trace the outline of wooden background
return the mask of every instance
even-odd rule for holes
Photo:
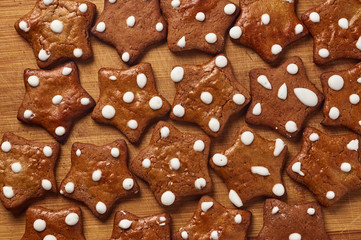
[[[15,31],[13,25],[16,20],[32,9],[36,0],[0,0],[0,7],[0,136],[7,131],[11,131],[23,137],[37,141],[54,141],[50,135],[43,129],[22,124],[16,119],[17,111],[24,95],[23,72],[24,68],[37,68],[33,53],[29,45]],[[346,195],[338,204],[323,210],[327,231],[333,239],[344,239],[361,240],[361,191],[356,191]],[[151,48],[144,56],[142,61],[152,63],[159,91],[164,96],[172,103],[175,90],[174,85],[169,76],[173,65],[180,64],[200,64],[209,60],[212,56],[198,52],[192,52],[177,54],[173,54],[168,50],[167,45],[163,43]],[[65,176],[70,167],[70,151],[72,143],[77,141],[102,145],[124,137],[121,133],[114,128],[97,124],[87,115],[76,124],[66,144],[62,146],[61,155],[57,165],[56,174],[58,185]],[[116,206],[116,210],[126,210],[140,216],[144,216],[168,210],[172,217],[173,223],[173,231],[179,228],[189,220],[195,209],[199,197],[185,199],[177,208],[164,209],[157,204],[147,185],[142,181],[137,179],[141,189],[140,194],[135,198],[122,202]],[[79,63],[81,84],[96,100],[99,95],[97,72],[102,67],[126,68],[113,48],[91,37],[94,54],[94,59],[86,63]],[[356,61],[340,61],[325,67],[319,67],[312,63],[312,38],[308,36],[294,44],[286,50],[283,59],[297,55],[303,59],[309,78],[321,89],[319,75],[326,71],[346,69],[354,65]],[[261,67],[268,67],[253,50],[233,44],[228,38],[225,51],[232,65],[236,78],[249,90],[249,82],[248,73],[251,69]],[[88,240],[109,239],[111,235],[114,213],[104,222],[99,221],[85,206],[80,204],[84,214],[84,231]],[[0,240],[20,239],[24,231],[25,215],[15,216],[0,204]],[[237,129],[245,123],[243,115],[239,114],[233,117],[226,127],[222,138],[212,140],[211,155],[227,147],[231,142]],[[303,187],[291,180],[285,173],[284,180],[288,196],[284,200],[290,204],[302,203],[314,200],[313,196]],[[262,227],[263,199],[259,199],[244,206],[254,214],[248,236],[254,239]],[[212,170],[211,175],[214,182],[213,197],[227,207],[233,207],[228,198],[227,190],[224,183]],[[54,209],[77,203],[58,195],[50,196],[34,204]],[[343,129],[321,128],[322,113],[318,112],[310,118],[307,124],[333,134],[347,132]],[[131,160],[139,150],[148,144],[154,125],[147,130],[139,146],[128,143]],[[299,0],[297,11],[298,16],[313,6],[320,4],[323,0]],[[285,140],[289,148],[289,154],[288,163],[300,148],[300,140],[294,141]],[[171,122],[182,130],[197,133],[203,132],[194,125]],[[262,136],[272,139],[280,136],[275,132],[262,128],[255,128]],[[103,0],[93,0],[98,9],[98,13],[103,10]]]

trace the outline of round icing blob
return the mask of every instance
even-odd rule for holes
[[[178,8],[180,5],[180,1],[178,0],[172,0],[171,4],[173,8]]]
[[[154,98],[153,96],[149,102],[149,105],[152,110],[158,110],[162,108],[163,104],[163,102],[161,98],[157,96],[154,96]]]
[[[144,159],[142,162],[142,166],[145,168],[149,168],[151,164],[151,161],[148,159]]]
[[[65,221],[65,223],[70,226],[73,226],[77,224],[79,220],[79,218],[78,214],[74,213],[70,213],[66,216]]]
[[[340,20],[339,18],[338,24],[341,28],[347,30],[349,27],[349,21],[345,18],[341,18]]]
[[[180,66],[173,68],[173,70],[171,72],[171,79],[175,82],[179,82],[183,79],[184,75],[184,69],[181,67]]]
[[[361,52],[361,38],[360,36],[356,44],[356,46]]]
[[[309,17],[311,21],[315,23],[319,23],[320,21],[320,15],[316,12],[312,12]]]
[[[355,105],[359,103],[360,102],[360,98],[359,95],[355,94],[351,94],[349,97],[349,99],[350,103]]]
[[[329,112],[329,117],[333,120],[339,119],[338,118],[340,114],[340,112],[338,108],[334,107],[332,107]]]
[[[242,222],[242,218],[241,214],[237,214],[234,218],[235,223],[240,224]]]
[[[45,230],[46,226],[46,222],[44,220],[40,219],[36,219],[33,224],[33,228],[38,232],[41,232]]]
[[[330,200],[334,199],[335,195],[336,194],[332,191],[328,191],[326,194],[326,198]]]
[[[241,140],[243,144],[247,146],[251,144],[252,144],[252,143],[254,140],[254,135],[253,133],[249,131],[246,131],[242,133],[241,136]]]
[[[298,34],[302,33],[304,29],[304,28],[302,24],[297,24],[295,27],[295,33]]]
[[[156,24],[156,29],[158,32],[162,32],[164,28],[163,23],[159,22]]]
[[[81,4],[80,4],[78,8],[80,12],[84,13],[87,12],[88,8],[87,4],[83,3]]]
[[[187,240],[188,238],[189,237],[187,232],[186,231],[182,231],[181,234],[182,239]]]
[[[275,148],[273,154],[276,157],[278,157],[283,150],[286,145],[283,141],[282,139],[278,138],[277,138],[275,142]]]
[[[167,191],[163,193],[161,197],[161,203],[166,206],[169,206],[173,204],[175,200],[175,196],[171,191]]]
[[[317,133],[313,133],[309,136],[309,140],[313,142],[317,141],[318,139],[319,141],[319,135]]]
[[[279,208],[277,206],[272,208],[272,213],[273,215],[279,212]]]
[[[45,179],[43,179],[41,184],[43,188],[43,189],[48,191],[52,189],[52,184],[49,180]]]
[[[43,3],[47,6],[48,6],[53,3],[54,0],[43,0]]]
[[[104,32],[106,28],[106,26],[104,22],[99,22],[96,27],[96,31],[99,32]]]
[[[83,50],[79,48],[75,48],[73,51],[73,55],[77,58],[80,58],[83,54]]]
[[[21,166],[20,162],[16,162],[11,164],[11,168],[14,173],[18,173],[22,170],[22,166]]]
[[[4,186],[3,189],[3,194],[6,198],[10,199],[14,197],[14,195],[15,195],[12,187],[8,186]]]
[[[61,95],[56,95],[52,98],[52,102],[54,105],[58,105],[62,102],[63,98]]]
[[[244,95],[240,94],[234,94],[232,99],[235,104],[240,105],[244,104],[245,100],[245,99]]]
[[[217,154],[219,153],[215,154],[212,158],[213,163],[217,166],[222,167],[227,165],[228,160],[226,156],[222,154]]]
[[[115,115],[116,111],[113,106],[109,105],[107,105],[103,107],[102,110],[102,116],[107,119],[112,119]]]
[[[28,81],[29,85],[32,87],[37,87],[39,84],[39,78],[37,76],[33,75],[29,77],[27,81]]]
[[[205,144],[202,140],[199,140],[195,141],[195,142],[193,146],[194,151],[198,152],[202,152],[205,148]]]
[[[50,25],[51,30],[56,33],[61,33],[63,30],[63,23],[61,21],[57,20],[53,20]]]
[[[312,216],[313,215],[315,214],[315,209],[313,208],[308,208],[307,213]]]
[[[46,145],[43,149],[43,152],[46,157],[51,157],[53,152],[51,147],[47,146]]]
[[[116,76],[110,76],[109,79],[113,81],[117,80]]]
[[[114,3],[118,0],[109,0],[110,3]]]
[[[65,133],[66,132],[64,127],[60,126],[55,129],[55,134],[58,136],[63,136]]]
[[[185,109],[179,104],[175,106],[174,107],[172,111],[173,113],[176,117],[183,117],[185,114]]]
[[[172,158],[170,161],[170,169],[173,170],[178,170],[180,167],[180,162],[178,158]]]
[[[217,56],[215,60],[215,63],[217,67],[222,68],[226,67],[228,63],[228,61],[226,57],[222,55],[218,56]]]
[[[289,235],[289,240],[301,240],[302,238],[300,234],[298,233],[293,233]]]
[[[203,103],[209,105],[207,104],[211,104],[213,100],[213,97],[211,93],[207,92],[202,92],[200,98]]]
[[[197,180],[196,178],[195,184],[194,182],[195,188],[200,190],[203,189],[206,185],[206,180],[203,178],[198,178]]]
[[[29,120],[33,118],[34,116],[33,112],[30,110],[25,110],[23,116],[24,114],[24,118]]]
[[[167,138],[169,136],[170,132],[169,128],[167,127],[162,127],[160,131],[161,137],[163,138]]]
[[[211,239],[214,240],[219,240],[218,232],[216,231],[212,231],[211,234]]]
[[[285,124],[285,128],[287,132],[292,133],[296,132],[298,129],[296,123],[293,121],[289,121]]]
[[[282,47],[278,44],[274,44],[271,49],[272,54],[277,55],[282,52]]]
[[[19,23],[19,27],[22,31],[27,32],[31,29],[30,28],[27,23],[28,22],[22,21]]]
[[[335,75],[331,76],[328,80],[328,86],[332,89],[336,91],[338,91],[342,89],[344,85],[344,79],[339,75]]]
[[[126,92],[125,94],[124,92],[123,99],[123,100],[125,103],[129,103],[133,102],[134,98],[134,94],[131,92]]]
[[[137,83],[138,87],[142,89],[146,86],[147,80],[147,78],[145,74],[141,73],[137,75]]]
[[[68,182],[65,186],[65,191],[70,194],[74,192],[74,183],[70,182]]]
[[[124,52],[121,57],[123,62],[128,62],[130,59],[130,54],[128,52]]]
[[[209,129],[213,132],[218,132],[220,128],[220,122],[215,118],[211,118],[208,124]]]
[[[117,158],[120,156],[120,150],[118,148],[114,147],[111,149],[111,153],[112,157]]]
[[[186,46],[186,40],[184,35],[183,37],[178,40],[177,45],[178,47],[183,48]]]
[[[9,141],[4,141],[1,145],[1,150],[6,153],[10,151],[12,146]]]
[[[134,16],[131,16],[127,18],[126,23],[128,27],[134,27],[136,21]]]
[[[131,178],[126,178],[125,180],[124,178],[122,185],[125,190],[129,190],[133,188],[134,184],[134,180]]]
[[[234,4],[230,3],[231,4],[227,4],[224,8],[224,13],[227,15],[232,15],[236,10],[236,6]]]
[[[80,99],[82,100],[80,101],[82,105],[86,106],[86,105],[90,104],[90,99],[85,97]]]
[[[118,226],[122,229],[129,229],[131,227],[132,223],[133,222],[127,219],[123,219],[119,222]]]
[[[106,206],[103,202],[99,201],[96,205],[96,210],[99,214],[103,214],[107,211],[107,207]]]
[[[102,171],[98,169],[99,170],[95,170],[92,174],[92,180],[96,182],[97,182],[101,179],[102,175]]]
[[[287,72],[292,75],[294,75],[298,73],[299,69],[297,65],[295,64],[289,64],[287,67]]]
[[[324,48],[322,49],[320,49],[318,53],[320,54],[318,55],[322,58],[326,58],[329,57],[329,50],[328,50]]]
[[[358,139],[354,139],[356,140],[351,140],[347,145],[347,149],[349,150],[358,151],[359,146],[359,142]]]
[[[45,240],[57,240],[57,238],[53,235],[47,235],[42,239]]]
[[[229,198],[232,203],[237,207],[242,207],[243,205],[243,203],[241,199],[237,193],[233,190],[230,190],[229,193]]]
[[[285,192],[285,189],[283,185],[279,183],[277,185],[276,183],[273,187],[272,192],[277,196],[283,196]]]
[[[351,165],[351,164],[344,162],[343,162],[340,167],[341,171],[346,172],[346,173],[350,172],[352,168]]]
[[[217,35],[214,33],[208,33],[205,37],[206,42],[210,43],[208,44],[213,44],[217,42]]]
[[[199,12],[195,15],[197,16],[195,17],[197,21],[203,22],[204,21],[206,16],[205,15],[203,12]]]
[[[318,98],[316,94],[312,91],[308,89],[304,88],[294,88],[294,92],[296,96],[305,106],[310,107],[315,107],[318,103]]]
[[[262,111],[261,105],[262,104],[258,103],[253,107],[252,114],[258,116],[262,113]]]
[[[231,28],[229,32],[229,36],[233,39],[239,39],[242,35],[242,30],[239,26],[235,26]]]
[[[46,51],[47,50],[41,49],[38,54],[38,57],[40,61],[47,61],[49,59],[50,55],[50,52],[48,55],[48,52]]]
[[[272,87],[268,79],[265,75],[261,75],[257,78],[257,82],[263,86],[265,88],[271,90],[272,88]]]
[[[132,120],[128,121],[127,125],[130,129],[134,130],[138,128],[138,124],[136,120]]]
[[[62,70],[62,75],[67,76],[71,74],[72,72],[72,68],[66,67],[65,66]]]
[[[267,25],[270,23],[270,18],[269,14],[264,14],[261,16],[261,20],[262,24]]]

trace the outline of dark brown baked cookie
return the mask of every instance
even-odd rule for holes
[[[128,64],[134,64],[139,58],[145,49],[151,45],[161,42],[166,38],[167,30],[167,25],[163,17],[160,12],[159,0],[104,0],[104,10],[96,22],[91,31],[93,35],[94,35],[103,41],[114,46],[121,57],[122,61]]]
[[[317,110],[322,103],[323,99],[323,95],[308,78],[302,60],[298,57],[291,57],[285,61],[282,65],[277,68],[265,69],[254,69],[249,72],[252,101],[246,115],[246,122],[251,124],[267,126],[275,130],[287,138],[291,138],[296,137],[303,128],[303,124],[307,117]]]
[[[96,5],[90,2],[83,0],[76,1],[64,0],[37,0],[34,9],[18,20],[14,26],[18,33],[32,46],[39,68],[47,68],[68,60],[86,60],[92,57],[93,55],[89,39],[89,30],[92,24],[96,9]]]
[[[119,129],[128,139],[131,143],[137,143],[147,126],[152,122],[166,115],[170,109],[170,105],[166,99],[160,95],[156,89],[152,68],[149,63],[141,63],[129,69],[124,70],[105,68],[100,69],[98,74],[100,89],[100,96],[96,106],[92,114],[92,118],[97,122],[112,125]]]
[[[78,143],[73,143],[71,153],[71,168],[70,170],[60,185],[60,193],[67,197],[77,200],[88,206],[95,216],[102,220],[106,219],[109,215],[113,207],[118,201],[136,194],[140,190],[134,178],[127,168],[127,146],[124,140],[118,140],[103,146],[97,146],[92,144]]]
[[[309,10],[302,15],[302,19],[313,37],[314,41],[314,52],[313,59],[316,64],[325,64],[337,59],[346,58],[361,59],[361,2],[358,0],[325,0],[322,4]]]
[[[300,205],[291,206],[277,199],[267,199],[264,206],[263,223],[263,227],[256,240],[323,240],[328,240],[329,238],[325,230],[321,207],[316,202],[312,202]]]
[[[95,106],[95,102],[91,96],[82,88],[80,84],[77,66],[72,62],[70,62],[52,70],[28,69],[24,70],[25,95],[22,103],[18,111],[17,119],[23,122],[41,126],[47,130],[59,143],[64,143],[68,137],[71,129],[75,121],[83,116]]]
[[[225,182],[229,191],[229,198],[235,206],[240,207],[245,203],[253,198],[261,196],[274,197],[280,197],[285,195],[285,189],[282,181],[281,174],[287,155],[287,147],[282,140],[278,138],[274,141],[267,140],[258,135],[250,127],[242,126],[233,142],[232,146],[220,153],[216,153],[209,161],[210,165],[221,177]]]
[[[323,73],[321,79],[323,90],[325,97],[325,102],[323,108],[324,119],[321,123],[328,126],[344,126],[354,131],[359,134],[361,134],[361,105],[360,101],[361,89],[361,63],[345,71]]]
[[[170,215],[166,213],[158,214],[146,217],[141,218],[136,216],[135,215],[125,211],[119,211],[115,213],[113,231],[112,235],[111,240],[171,240],[171,219]]]
[[[273,63],[278,60],[281,54],[287,46],[308,34],[308,30],[306,28],[298,18],[295,12],[295,6],[298,1],[288,0],[240,0],[241,14],[234,27],[231,28],[229,34],[232,41],[236,43],[242,44],[251,48],[257,52],[263,60],[269,63]]]
[[[25,232],[21,240],[85,240],[85,237],[83,233],[82,213],[80,208],[76,206],[71,206],[67,208],[61,209],[56,211],[41,207],[33,206],[27,210],[26,215],[26,221]]]
[[[301,150],[288,166],[287,171],[288,175],[294,180],[306,186],[315,196],[318,201],[323,205],[327,207],[332,205],[342,198],[347,192],[361,188],[361,163],[359,159],[359,143],[358,136],[354,134],[341,135],[333,136],[329,136],[313,128],[307,127],[303,134],[303,142]]]
[[[250,96],[248,91],[238,82],[233,74],[231,66],[227,58],[223,55],[219,55],[203,65],[186,65],[174,67],[171,73],[171,79],[176,83],[176,94],[173,103],[173,109],[170,115],[171,119],[180,121],[197,123],[209,136],[216,137],[221,135],[228,120],[231,115],[241,111],[250,101]]]
[[[227,0],[160,0],[160,4],[164,15],[168,23],[168,37],[167,35],[168,46],[171,51],[176,52],[195,49],[212,54],[220,53],[224,50],[225,36],[226,32],[239,14],[239,7]]]
[[[215,240],[221,239],[232,240],[247,240],[247,231],[251,221],[251,212],[244,210],[230,209],[226,208],[209,196],[203,196],[200,200],[197,208],[191,220],[184,226],[180,228],[177,232],[173,234],[173,240],[210,240],[208,239]]]
[[[154,129],[152,137],[149,146],[140,151],[130,164],[131,171],[139,177],[149,183],[151,189],[154,194],[157,201],[163,206],[169,206],[187,196],[201,195],[208,193],[212,190],[212,182],[209,175],[207,161],[210,148],[210,140],[208,136],[202,135],[188,134],[181,132],[172,125],[161,120]]]
[[[3,135],[1,144],[0,159],[0,199],[6,209],[18,212],[23,210],[35,199],[43,197],[49,192],[56,193],[56,183],[54,173],[55,164],[59,155],[60,147],[58,143],[37,143],[27,140],[12,133],[8,132]]]

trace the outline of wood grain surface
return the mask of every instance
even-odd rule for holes
[[[24,68],[38,68],[31,48],[15,31],[13,25],[16,20],[32,9],[36,0],[0,0],[0,129],[0,135],[7,131],[11,131],[30,140],[43,141],[55,141],[44,129],[23,124],[16,119],[17,111],[24,95],[23,72]],[[338,204],[323,210],[327,231],[333,240],[361,240],[361,191],[356,191],[346,195]],[[163,43],[151,48],[146,52],[141,61],[151,63],[155,74],[157,86],[162,95],[172,103],[176,88],[170,78],[170,71],[175,64],[201,64],[209,60],[212,56],[198,52],[191,52],[174,54],[169,51],[167,45]],[[66,174],[70,167],[70,155],[71,145],[75,142],[91,143],[101,145],[120,138],[126,139],[119,131],[112,127],[96,124],[88,114],[76,123],[67,142],[62,146],[61,155],[56,168],[56,176],[58,185]],[[116,206],[116,210],[126,210],[140,216],[144,216],[165,211],[171,214],[173,222],[173,231],[179,228],[189,220],[195,209],[199,197],[187,198],[175,207],[164,209],[158,205],[148,187],[144,182],[137,178],[141,190],[139,195],[129,200],[121,202]],[[78,63],[82,85],[96,100],[99,95],[97,72],[102,67],[127,68],[121,61],[115,49],[91,37],[94,54],[94,59],[88,62]],[[55,209],[65,207],[71,204],[79,204],[83,210],[85,235],[88,240],[109,239],[112,231],[114,213],[104,222],[100,221],[83,205],[58,195],[48,197],[33,204]],[[282,60],[292,56],[299,56],[303,59],[309,78],[321,91],[321,86],[319,77],[322,72],[347,69],[357,63],[351,60],[339,61],[325,67],[317,67],[312,60],[312,38],[308,36],[290,46],[282,56]],[[249,82],[248,73],[251,69],[261,67],[269,67],[256,53],[249,49],[232,43],[228,38],[225,51],[232,65],[236,78],[249,90]],[[20,239],[24,231],[25,219],[25,213],[15,216],[0,204],[0,240]],[[223,136],[217,139],[212,139],[211,155],[227,147],[231,142],[237,129],[244,123],[244,113],[234,116],[226,127]],[[297,204],[315,200],[311,193],[300,185],[294,182],[284,173],[284,180],[288,195],[284,200],[290,204]],[[252,224],[249,233],[250,239],[255,239],[262,226],[263,203],[264,199],[258,199],[244,206],[253,213]],[[214,184],[213,197],[225,206],[234,208],[228,199],[227,189],[221,179],[211,169],[211,174]],[[346,129],[325,128],[320,125],[323,116],[320,111],[308,120],[307,125],[315,127],[331,134],[346,133]],[[129,161],[144,147],[148,145],[154,124],[146,132],[139,145],[132,145],[127,141],[130,153]],[[323,0],[299,0],[297,11],[298,16],[310,8],[319,4]],[[292,141],[283,138],[289,147],[288,163],[300,148],[300,139]],[[167,120],[183,131],[198,133],[203,132],[193,124],[184,124]],[[280,136],[269,129],[254,127],[259,134],[266,138],[273,139]],[[92,0],[96,4],[99,14],[103,9],[103,0]]]

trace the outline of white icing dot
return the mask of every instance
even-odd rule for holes
[[[179,82],[183,79],[184,75],[184,69],[181,67],[180,66],[173,68],[173,70],[171,72],[171,79],[175,82]]]
[[[81,155],[81,150],[79,149],[77,149],[76,154],[79,158]]]
[[[332,89],[336,91],[341,90],[343,88],[344,84],[344,79],[339,75],[335,75],[331,76],[328,80],[328,86]]]
[[[286,145],[283,141],[282,139],[277,138],[275,142],[275,148],[273,154],[276,157],[280,155],[280,154],[283,150]]]
[[[254,140],[254,135],[253,133],[249,131],[246,131],[242,133],[241,136],[241,140],[243,144],[247,146],[251,144],[252,144],[252,143]]]
[[[219,239],[218,232],[216,231],[212,231],[211,235],[211,239],[214,240],[218,240]]]
[[[208,124],[209,129],[213,132],[218,132],[220,128],[220,122],[215,118],[211,118]]]
[[[260,115],[262,111],[261,105],[262,104],[258,103],[253,107],[252,112],[252,114],[258,116]]]
[[[16,162],[11,164],[11,168],[14,173],[18,173],[22,170],[22,166],[21,166],[20,162]]]
[[[361,52],[361,38],[360,36],[356,44],[356,46]]]
[[[359,146],[359,142],[358,139],[354,139],[356,140],[351,140],[347,145],[347,149],[349,150],[358,151]]]
[[[272,88],[272,87],[268,79],[265,75],[261,75],[257,78],[257,82],[263,86],[265,88],[271,90]]]
[[[70,194],[74,192],[74,187],[75,187],[73,182],[68,182],[65,186],[65,192],[66,192]]]
[[[289,64],[287,67],[287,72],[290,74],[294,75],[298,73],[299,69],[297,65],[295,64]]]
[[[197,140],[197,142],[196,140],[193,146],[194,151],[201,152],[203,151],[205,147],[205,143],[201,140]]]
[[[83,13],[87,12],[88,8],[87,4],[83,3],[84,4],[80,4],[78,8],[80,12],[84,12]]]
[[[27,81],[28,81],[29,85],[32,87],[37,87],[39,84],[39,78],[36,76],[33,75],[29,77]]]
[[[106,206],[103,202],[99,201],[96,205],[96,210],[99,214],[103,214],[107,211],[107,207]]]
[[[272,54],[277,55],[282,52],[282,47],[278,44],[274,44],[271,49]]]
[[[131,92],[126,92],[123,96],[123,101],[127,103],[129,103],[133,102],[134,98],[134,94]]]
[[[70,226],[73,226],[77,224],[79,220],[79,218],[78,214],[74,213],[70,213],[66,216],[65,221],[65,223]]]
[[[237,193],[233,190],[230,190],[229,193],[229,198],[232,203],[237,207],[242,207],[243,205],[243,203],[241,199]]]
[[[171,4],[173,8],[178,8],[180,5],[180,1],[178,0],[172,0]]]
[[[57,240],[57,238],[53,235],[47,235],[42,239],[45,240]]]
[[[53,3],[54,0],[43,0],[43,3],[47,6],[48,6]]]
[[[234,4],[230,3],[230,4],[225,5],[224,9],[224,13],[228,15],[232,15],[236,10],[236,6]]]
[[[120,150],[118,148],[114,147],[111,149],[111,153],[112,157],[117,158],[120,156]]]
[[[63,23],[61,21],[57,20],[53,20],[50,25],[51,30],[56,33],[61,33],[63,30]]]
[[[196,178],[195,184],[194,182],[195,188],[200,190],[203,189],[206,185],[206,180],[203,178],[198,178],[197,180]]]
[[[98,169],[99,170],[95,170],[92,174],[92,180],[95,182],[101,181],[100,180],[102,176],[102,171]]]
[[[195,17],[197,21],[203,22],[204,21],[206,16],[205,15],[203,12],[199,12],[195,15],[197,16]]]
[[[312,22],[316,23],[320,22],[320,15],[316,12],[312,12],[309,17]]]
[[[130,129],[134,130],[138,128],[138,122],[135,120],[132,120],[128,121],[127,125]]]
[[[211,93],[207,92],[202,92],[200,97],[201,101],[205,104],[211,104],[213,100],[213,97]]]
[[[167,127],[162,127],[160,130],[161,137],[163,138],[167,138],[169,136],[170,132],[169,128]]]
[[[269,14],[264,14],[261,16],[261,20],[262,24],[267,25],[270,23],[270,18]]]
[[[353,94],[349,96],[349,99],[350,103],[355,105],[359,103],[360,102],[360,98],[359,95],[355,94]]]
[[[345,18],[341,18],[340,20],[339,18],[338,24],[341,28],[346,30],[347,29],[349,28],[349,21]]]
[[[159,32],[163,31],[164,27],[162,23],[160,22],[159,21],[156,25],[156,30]]]
[[[144,159],[142,162],[142,166],[145,168],[149,168],[151,164],[151,163],[149,159]]]
[[[228,63],[228,61],[226,57],[222,55],[218,56],[217,56],[215,60],[215,63],[217,67],[222,68],[226,67]]]
[[[329,57],[330,53],[328,52],[330,51],[324,48],[322,49],[320,49],[318,53],[320,54],[318,55],[322,58],[326,58]]]
[[[60,126],[55,129],[55,134],[58,136],[63,136],[64,135],[66,131],[64,127]]]
[[[335,195],[336,194],[332,191],[328,191],[326,194],[326,198],[330,200],[334,199]]]
[[[245,100],[245,99],[244,95],[240,94],[234,94],[232,99],[235,104],[240,105],[244,104]]]
[[[62,70],[62,75],[67,76],[71,74],[72,72],[72,68],[66,67],[65,66]]]
[[[158,110],[162,108],[163,104],[163,102],[161,98],[157,96],[155,96],[151,98],[149,102],[149,105],[152,110]]]
[[[309,140],[313,142],[317,141],[318,139],[319,141],[319,135],[317,133],[313,133],[309,136]]]
[[[307,211],[308,214],[312,216],[313,215],[315,214],[315,209],[313,208],[308,208]]]
[[[333,120],[339,119],[338,118],[340,114],[340,112],[338,108],[334,107],[332,107],[329,112],[329,117]]]
[[[308,89],[304,88],[294,88],[294,92],[296,96],[301,102],[302,103],[306,106],[311,107],[315,107],[318,103],[318,98],[316,94],[312,91]]]
[[[122,57],[121,57],[123,62],[128,62],[130,59],[130,54],[128,52],[124,52],[122,55]]]
[[[83,106],[90,104],[90,99],[85,97],[86,98],[81,98],[81,101],[80,101],[82,105],[85,105]]]
[[[207,212],[209,209],[213,207],[214,203],[212,202],[202,202],[201,205],[201,209],[203,212]]]
[[[130,228],[132,224],[132,221],[131,221],[127,219],[122,219],[119,223],[118,225],[120,228],[125,230]]]
[[[253,166],[251,167],[251,171],[253,174],[257,174],[263,176],[269,176],[270,174],[269,170],[265,167],[259,166]]]
[[[277,183],[279,184],[275,184],[273,187],[272,192],[277,196],[283,196],[285,192],[285,188],[284,188],[283,184]]]
[[[341,171],[346,172],[346,173],[350,172],[352,168],[351,165],[351,164],[344,162],[343,162],[340,167]]]
[[[285,124],[285,128],[287,132],[292,133],[296,132],[298,129],[296,123],[293,121],[289,121]]]
[[[55,105],[59,105],[63,99],[64,98],[60,95],[57,95],[52,98],[52,103]]]
[[[112,119],[115,115],[116,111],[113,106],[107,105],[103,107],[102,110],[102,116],[107,119]]]
[[[217,35],[214,33],[208,33],[205,37],[206,42],[210,43],[208,44],[213,44],[217,42]]]
[[[1,150],[6,153],[10,151],[12,146],[9,141],[4,141],[1,146]]]
[[[297,24],[295,27],[295,33],[298,34],[302,33],[304,29],[304,28],[302,24]]]
[[[180,162],[178,158],[173,158],[171,159],[169,165],[170,163],[170,169],[173,170],[179,170],[180,166]]]
[[[99,22],[96,27],[96,31],[99,32],[104,32],[106,28],[105,22]]]
[[[289,240],[301,240],[302,237],[301,236],[299,233],[293,233],[289,235]]]
[[[234,218],[235,223],[240,224],[242,222],[242,218],[241,214],[237,214]]]
[[[187,240],[188,238],[189,237],[187,232],[186,231],[182,231],[181,234],[182,239]]]
[[[125,180],[124,178],[122,185],[125,190],[129,190],[133,188],[134,184],[134,180],[131,178],[126,178]]]
[[[83,50],[79,48],[75,48],[73,51],[73,55],[77,58],[80,58],[83,54]]]
[[[277,206],[272,208],[272,213],[273,215],[279,212],[279,208]]]
[[[178,47],[183,48],[186,46],[186,40],[184,35],[183,37],[182,37],[178,40],[177,45]]]
[[[292,166],[292,171],[299,174],[301,176],[305,176],[305,175],[301,170],[301,162],[295,162]]]
[[[43,179],[42,182],[42,184],[41,184],[44,190],[48,190],[47,191],[52,189],[52,184],[49,180],[45,179]]]
[[[145,86],[147,82],[147,78],[145,74],[141,73],[137,75],[137,84],[139,88],[143,89]]]
[[[109,0],[109,3],[113,3],[112,4],[116,2],[118,0]]]
[[[44,220],[40,219],[36,219],[33,224],[33,228],[38,232],[41,232],[45,230],[46,228],[46,222]]]
[[[279,87],[278,93],[277,95],[279,99],[284,100],[286,100],[288,95],[287,92],[287,87],[286,83],[283,83],[280,88]]]
[[[217,166],[222,167],[227,165],[228,160],[226,156],[222,154],[217,154],[219,153],[215,154],[212,158],[213,163]]]
[[[185,109],[179,104],[175,106],[174,106],[173,110],[173,114],[177,117],[183,117],[185,114]]]
[[[27,32],[31,29],[30,28],[27,23],[28,22],[22,21],[19,23],[19,27],[22,31]]]
[[[8,186],[4,186],[3,189],[3,194],[6,198],[10,199],[14,197],[14,192],[12,187]]]
[[[24,113],[24,115],[23,115],[25,119],[32,119],[34,116],[33,112],[30,110],[25,110]]]
[[[127,18],[126,23],[128,27],[134,27],[136,21],[134,16],[131,16]]]
[[[231,28],[229,32],[229,36],[233,39],[239,39],[242,35],[242,30],[239,26],[235,26]]]
[[[169,206],[173,204],[175,200],[175,196],[171,191],[167,191],[163,193],[161,197],[161,203],[166,206]]]
[[[50,55],[51,54],[46,51],[47,50],[41,49],[38,54],[38,57],[40,61],[47,61],[49,59]]]

